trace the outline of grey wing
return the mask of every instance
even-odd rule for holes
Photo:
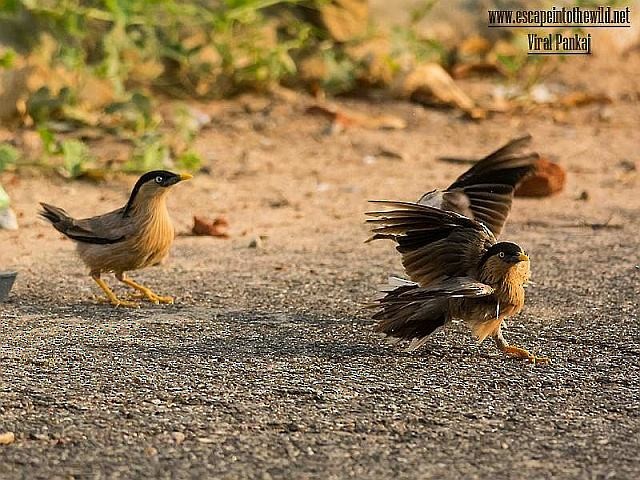
[[[39,214],[47,220],[59,231],[75,241],[87,243],[102,244],[113,244],[126,239],[126,228],[110,228],[111,225],[116,225],[115,220],[121,209],[98,217],[94,217],[87,219],[77,220],[70,216],[64,209],[44,203],[40,203],[43,209]]]
[[[434,283],[426,287],[418,287],[417,284],[402,279],[392,278],[385,296],[379,302],[389,303],[406,304],[440,297],[453,298],[458,298],[488,296],[494,292],[494,288],[470,277],[463,276],[461,277],[450,277]]]
[[[424,287],[448,277],[459,277],[464,276],[477,277],[478,262],[487,249],[497,241],[492,233],[482,224],[459,214],[424,205],[414,203],[381,201],[377,202],[392,208],[391,210],[371,212],[366,214],[372,217],[366,221],[374,225],[372,239],[384,238],[394,240],[397,244],[396,248],[402,255],[402,262],[409,277]]]
[[[105,214],[75,221],[75,228],[85,236],[84,241],[88,243],[116,243],[124,240],[133,233],[134,229],[133,223],[129,217],[123,217],[124,207]]]

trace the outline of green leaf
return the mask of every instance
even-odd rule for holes
[[[83,175],[87,168],[87,164],[92,158],[92,157],[88,148],[85,144],[77,140],[71,139],[73,140],[66,140],[62,142],[63,168],[63,175],[68,178],[77,178]]]
[[[195,152],[190,150],[181,154],[176,160],[176,166],[181,170],[196,171],[201,167],[202,163],[202,158]]]
[[[7,69],[12,67],[16,57],[16,53],[13,49],[9,49],[0,54],[0,68],[5,68]]]
[[[169,155],[169,150],[167,146],[162,143],[159,139],[152,138],[143,140],[136,150],[137,150],[132,159],[124,165],[123,170],[130,172],[144,172],[164,168]]]
[[[14,147],[6,143],[0,143],[0,172],[6,169],[11,166],[14,166],[20,157],[20,152]]]
[[[47,154],[52,155],[60,153],[61,149],[55,138],[55,136],[51,130],[41,127],[43,128],[38,128],[38,132],[41,139],[43,143],[44,149]]]

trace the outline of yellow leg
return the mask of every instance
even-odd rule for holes
[[[107,295],[108,300],[112,305],[116,306],[120,306],[133,308],[137,308],[140,306],[136,303],[123,300],[119,299],[109,287],[104,280],[101,279],[99,275],[91,274],[93,279]]]
[[[145,297],[152,302],[156,304],[160,303],[167,304],[173,304],[175,300],[171,297],[166,297],[160,296],[156,294],[148,288],[144,286],[139,284],[132,280],[128,278],[123,274],[116,274],[117,279],[127,285],[139,291]]]
[[[531,353],[526,349],[515,346],[509,345],[503,336],[499,329],[498,332],[494,337],[495,342],[497,347],[503,352],[513,357],[525,359],[529,361],[534,364],[539,363],[549,363],[550,359],[547,357],[543,357],[537,356]]]

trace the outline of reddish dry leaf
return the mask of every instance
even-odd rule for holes
[[[587,105],[594,103],[606,104],[611,103],[611,99],[608,95],[600,93],[593,93],[582,91],[576,91],[568,94],[561,99],[560,102],[564,107],[577,107]]]
[[[211,236],[225,238],[229,238],[229,224],[228,219],[223,215],[221,215],[212,220],[207,218],[194,216],[194,225],[191,232],[195,235]]]
[[[566,174],[564,169],[559,165],[546,159],[541,158],[537,163],[535,172],[521,183],[515,191],[515,195],[521,197],[543,197],[552,195],[561,191],[564,187],[566,180]]]
[[[369,115],[329,104],[321,103],[317,103],[309,106],[306,110],[307,113],[321,115],[331,120],[335,125],[345,128],[355,126],[371,129],[402,129],[406,128],[406,121],[396,116],[388,115]]]

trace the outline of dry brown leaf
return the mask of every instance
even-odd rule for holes
[[[336,40],[340,42],[345,42],[358,36],[364,34],[368,25],[369,11],[367,0],[333,0],[329,2],[322,3],[319,9],[322,22],[331,36]]]
[[[535,172],[524,180],[516,189],[515,195],[521,197],[543,197],[552,195],[561,191],[564,187],[566,180],[566,172],[561,166],[544,158],[540,158],[537,162]]]
[[[466,78],[475,75],[480,75],[484,76],[498,73],[503,75],[504,72],[500,65],[492,62],[484,61],[477,61],[479,62],[457,64],[453,67],[452,72],[454,78]]]
[[[606,104],[611,103],[611,99],[608,95],[601,93],[594,93],[583,91],[576,91],[568,94],[559,100],[560,104],[566,107],[575,107],[582,106],[594,103],[599,103]]]
[[[351,110],[348,110],[338,106],[324,103],[317,103],[309,106],[306,110],[307,113],[323,115],[331,120],[337,126],[344,128],[355,126],[371,129],[402,129],[406,128],[406,121],[399,117],[391,115],[369,115]]]
[[[456,107],[465,112],[473,118],[484,118],[487,114],[484,110],[476,106],[474,102],[461,90],[451,77],[439,64],[433,63],[428,63],[418,66],[402,79],[400,86],[400,95],[404,98],[409,98],[420,103],[431,104],[438,104]]]
[[[216,237],[229,238],[229,223],[227,218],[223,215],[221,215],[212,220],[207,218],[194,216],[194,225],[191,232],[195,235],[212,236]]]
[[[458,49],[459,54],[465,56],[479,55],[483,55],[489,52],[492,46],[490,42],[486,38],[479,35],[472,35],[463,40],[460,45]]]

